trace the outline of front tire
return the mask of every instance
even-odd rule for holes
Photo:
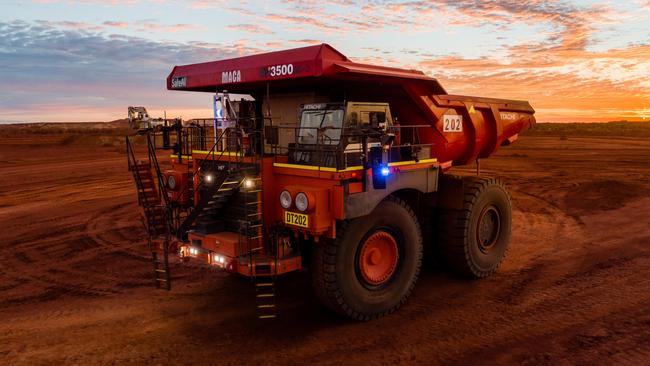
[[[487,178],[465,177],[463,181],[463,208],[459,210],[441,210],[438,214],[438,243],[442,255],[449,268],[459,274],[467,277],[484,278],[489,276],[497,270],[506,255],[511,235],[512,217],[512,206],[510,197],[503,182],[496,178]]]
[[[421,264],[422,254],[422,240],[420,226],[412,209],[403,201],[395,197],[390,196],[376,207],[370,215],[344,222],[337,228],[337,239],[315,243],[313,250],[312,276],[314,288],[317,296],[322,303],[337,313],[359,320],[370,320],[393,312],[406,302],[417,280]]]

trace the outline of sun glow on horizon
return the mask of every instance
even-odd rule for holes
[[[165,79],[174,65],[196,63],[322,43],[328,43],[355,61],[418,70],[438,79],[449,93],[528,100],[535,109],[538,121],[561,122],[648,121],[650,100],[650,4],[647,0],[624,1],[593,1],[569,0],[553,2],[458,2],[446,0],[434,2],[410,2],[391,0],[381,3],[268,1],[262,6],[237,7],[226,3],[191,0],[187,2],[168,1],[160,2],[136,1],[86,2],[79,4],[61,0],[0,4],[0,56],[4,64],[0,71],[0,121],[104,121],[125,118],[128,105],[143,105],[154,115],[178,116],[185,119],[211,117],[212,110],[210,93],[180,93],[165,90]],[[140,14],[155,14],[155,18],[142,20]],[[179,21],[177,14],[182,14],[187,21]]]

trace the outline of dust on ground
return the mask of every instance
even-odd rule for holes
[[[90,137],[74,132],[5,134],[0,151],[0,363],[16,365],[61,364],[383,364],[647,364],[650,359],[650,137],[525,136],[481,164],[483,174],[503,177],[510,189],[515,207],[512,240],[507,259],[497,274],[487,279],[474,281],[457,278],[438,268],[425,268],[408,303],[391,316],[365,323],[352,322],[328,313],[314,301],[306,272],[279,278],[277,291],[280,318],[266,323],[255,318],[253,285],[244,279],[197,266],[174,263],[172,292],[153,289],[150,259],[135,200],[135,192],[118,135],[97,134]]]

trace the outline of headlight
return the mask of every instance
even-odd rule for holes
[[[205,181],[208,183],[212,183],[213,179],[213,176],[211,174],[207,174],[206,176],[205,174]]]
[[[255,187],[255,183],[253,179],[249,178],[245,178],[243,182],[244,187],[247,189],[251,189]]]
[[[306,211],[309,207],[309,202],[308,198],[306,194],[302,192],[299,192],[296,196],[295,200],[296,208],[302,212]]]
[[[283,208],[287,209],[291,207],[292,202],[292,198],[290,192],[286,190],[285,190],[281,192],[280,197],[280,203]]]
[[[167,181],[167,185],[170,189],[174,190],[176,187],[176,183],[175,179],[173,175],[169,175]]]

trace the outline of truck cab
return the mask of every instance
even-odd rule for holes
[[[300,111],[300,120],[296,135],[295,143],[289,145],[289,162],[297,164],[343,168],[362,165],[362,155],[364,142],[366,146],[366,150],[383,146],[381,136],[394,136],[393,121],[388,103],[376,103],[349,102],[345,103],[324,103],[302,104]],[[394,139],[384,138],[384,142],[392,143]]]

